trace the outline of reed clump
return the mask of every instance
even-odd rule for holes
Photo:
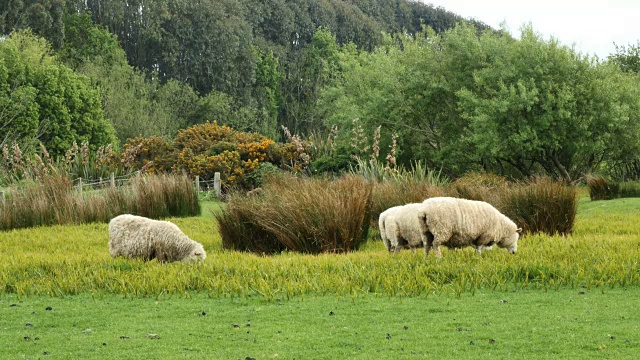
[[[315,254],[322,253],[340,253],[357,250],[366,238],[370,224],[371,212],[372,184],[356,176],[346,176],[334,180],[327,178],[320,179],[288,177],[276,177],[263,187],[258,195],[232,197],[224,210],[216,215],[223,240],[223,246],[228,249],[238,249],[261,253],[272,253],[284,250]]]
[[[130,213],[155,218],[171,216],[188,216],[200,214],[200,206],[193,184],[186,176],[162,175],[137,176],[129,186],[110,187],[105,189],[80,191],[74,187],[69,176],[54,172],[41,177],[38,182],[30,181],[19,185],[12,185],[6,193],[4,200],[0,200],[0,229],[5,230],[57,224],[77,224],[95,222],[107,222],[116,215]]]

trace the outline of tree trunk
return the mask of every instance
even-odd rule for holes
[[[564,179],[566,183],[571,183],[572,178],[566,169],[560,162],[557,158],[556,156],[551,156],[551,161],[552,159],[553,163],[560,173],[561,175]]]

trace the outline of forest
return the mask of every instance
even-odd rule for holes
[[[0,145],[3,149],[5,174],[17,166],[9,158],[22,155],[62,157],[77,144],[84,144],[94,152],[107,147],[123,154],[134,148],[147,150],[136,154],[140,167],[153,170],[186,170],[192,175],[202,175],[202,169],[231,169],[224,179],[235,178],[229,163],[244,164],[243,176],[261,168],[255,162],[287,163],[289,169],[311,173],[342,172],[357,164],[358,157],[406,168],[419,161],[453,179],[472,171],[486,171],[517,180],[543,174],[571,183],[582,181],[587,174],[598,173],[619,180],[640,179],[640,44],[621,45],[606,59],[597,59],[551,39],[547,40],[526,24],[518,40],[505,31],[417,1],[397,0],[198,0],[11,0],[0,3]],[[252,151],[241,138],[256,144],[265,154]],[[213,135],[201,144],[194,144],[205,135],[200,130]]]

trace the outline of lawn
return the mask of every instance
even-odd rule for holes
[[[640,323],[637,308],[640,298],[640,198],[593,202],[581,197],[574,235],[569,237],[534,235],[524,237],[515,256],[499,248],[477,257],[472,249],[454,251],[444,250],[442,260],[406,251],[394,257],[386,253],[374,230],[362,250],[348,254],[303,255],[290,253],[273,256],[260,256],[224,250],[210,211],[218,211],[221,204],[205,202],[201,217],[173,219],[190,237],[204,244],[209,256],[202,265],[164,264],[110,258],[108,254],[106,224],[43,227],[0,232],[0,358],[205,358],[209,359],[404,358],[635,358],[640,346]]]
[[[459,297],[447,295],[405,298],[366,295],[356,299],[328,296],[307,296],[286,301],[281,300],[267,301],[251,297],[211,299],[201,294],[186,298],[125,298],[113,294],[93,298],[88,294],[59,298],[36,296],[19,301],[15,295],[4,297],[0,303],[0,358],[95,359],[335,359],[425,359],[479,358],[484,359],[543,358],[600,358],[635,359],[640,349],[640,313],[636,310],[640,297],[640,288],[634,287],[629,289],[536,291],[501,292],[487,291]]]

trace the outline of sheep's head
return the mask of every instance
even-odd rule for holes
[[[502,238],[498,243],[497,241],[497,245],[502,248],[506,248],[510,254],[515,254],[517,250],[517,245],[519,238],[520,234],[523,230],[521,228],[517,228],[515,231],[511,232],[506,236]]]
[[[185,261],[194,261],[199,262],[203,261],[206,257],[206,252],[201,244],[197,243],[190,252]]]

